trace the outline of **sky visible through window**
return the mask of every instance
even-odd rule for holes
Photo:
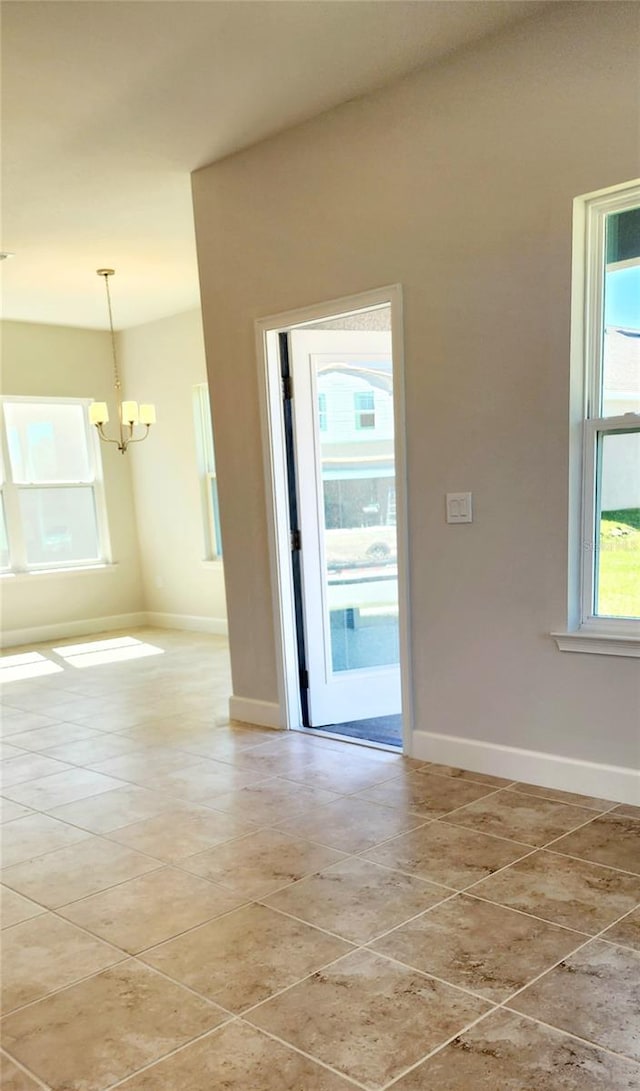
[[[608,272],[606,277],[605,308],[605,325],[621,328],[640,329],[640,264],[627,268]]]

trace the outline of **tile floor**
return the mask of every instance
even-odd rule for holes
[[[101,1091],[116,1087],[134,1091],[379,1091],[639,1091],[640,1082],[640,811],[604,800],[539,789],[326,739],[251,728],[227,721],[229,672],[226,648],[221,638],[146,630],[133,635],[165,652],[137,659],[72,666],[42,677],[2,686],[2,1088],[8,1091]],[[47,660],[64,664],[49,648],[38,648]]]

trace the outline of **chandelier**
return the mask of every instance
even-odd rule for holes
[[[109,285],[109,277],[114,275],[115,269],[97,269],[97,275],[104,277],[109,318],[117,409],[118,413],[119,434],[113,439],[104,433],[104,426],[109,420],[107,402],[93,402],[89,407],[89,420],[95,426],[102,441],[116,444],[118,449],[122,454],[126,451],[129,444],[143,441],[148,437],[150,426],[156,422],[156,413],[154,404],[139,404],[134,401],[123,401],[121,394],[121,381],[118,368],[115,335],[113,325],[111,301]],[[140,426],[145,429],[143,434],[134,435],[134,430]]]

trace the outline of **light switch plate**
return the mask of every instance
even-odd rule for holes
[[[471,492],[461,492],[459,493],[446,493],[446,517],[447,523],[472,523],[472,496]]]

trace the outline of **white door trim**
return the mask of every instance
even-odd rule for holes
[[[410,587],[408,531],[402,296],[401,285],[394,285],[259,319],[255,323],[259,400],[263,453],[278,692],[282,724],[289,729],[302,726],[299,692],[294,593],[291,560],[285,438],[281,405],[282,399],[277,333],[292,327],[386,304],[391,306],[394,398],[395,455],[398,561],[399,628],[404,750],[410,754],[413,727],[411,646],[410,641]]]

